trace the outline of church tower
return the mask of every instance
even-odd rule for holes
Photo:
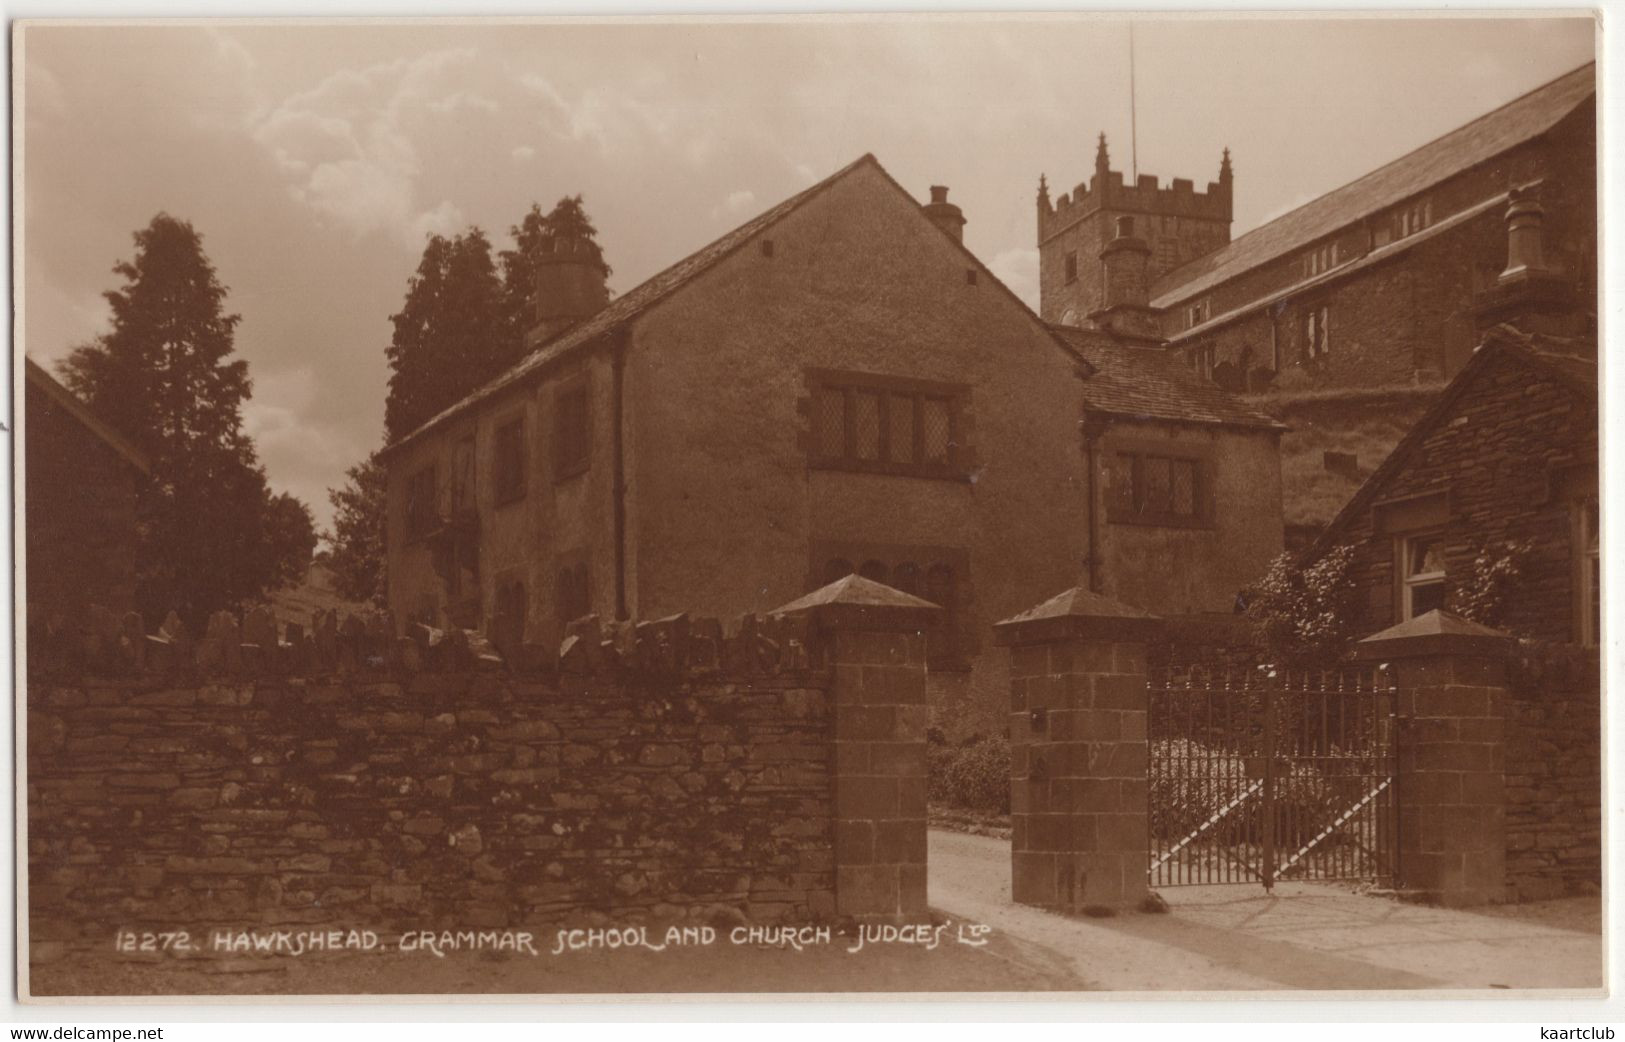
[[[1119,235],[1120,217],[1128,217],[1135,234],[1149,249],[1145,277],[1147,286],[1172,269],[1228,244],[1232,219],[1233,175],[1228,149],[1223,154],[1218,181],[1208,183],[1204,192],[1197,192],[1191,180],[1175,178],[1167,188],[1160,188],[1156,175],[1142,174],[1133,185],[1125,185],[1123,172],[1112,171],[1105,133],[1099,135],[1093,177],[1051,202],[1046,179],[1041,175],[1037,201],[1037,235],[1040,258],[1040,314],[1047,321],[1080,326],[1088,324],[1090,316],[1110,305],[1103,255]]]

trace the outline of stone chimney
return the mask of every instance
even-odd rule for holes
[[[1102,283],[1102,306],[1088,316],[1097,326],[1130,338],[1159,339],[1156,314],[1149,306],[1149,266],[1151,250],[1147,242],[1135,234],[1135,218],[1129,214],[1115,217],[1115,235],[1099,254]]]
[[[1508,258],[1506,267],[1499,277],[1499,282],[1504,284],[1526,274],[1543,274],[1547,272],[1543,254],[1543,239],[1544,210],[1531,189],[1513,189],[1509,194],[1507,210],[1505,216],[1508,239]]]
[[[1505,218],[1507,241],[1507,262],[1493,285],[1477,295],[1474,304],[1475,321],[1481,332],[1501,323],[1509,323],[1526,331],[1568,335],[1576,329],[1576,320],[1584,320],[1575,311],[1570,280],[1562,273],[1547,266],[1544,254],[1544,209],[1538,199],[1534,185],[1509,191]]]
[[[1122,215],[1115,218],[1115,235],[1099,255],[1102,268],[1103,288],[1102,299],[1105,310],[1120,306],[1146,306],[1148,299],[1147,276],[1151,251],[1147,242],[1134,234],[1134,216]]]
[[[930,187],[931,201],[922,208],[926,216],[946,232],[957,242],[962,242],[963,230],[966,220],[959,206],[948,202],[948,187],[935,185]]]
[[[539,344],[601,310],[607,302],[606,270],[598,247],[588,239],[568,237],[547,237],[542,242],[542,251],[537,258],[534,291],[535,325],[527,337],[528,345]]]

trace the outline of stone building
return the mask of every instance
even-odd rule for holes
[[[1285,428],[1273,418],[1250,409],[1224,390],[1192,373],[1144,333],[1145,269],[1152,253],[1145,242],[1126,234],[1117,236],[1107,254],[1108,292],[1089,327],[1052,326],[1096,370],[1083,385],[1085,462],[1101,494],[1088,518],[1087,588],[1135,605],[1157,605],[1164,616],[1230,614],[1236,610],[1237,594],[1262,575],[1283,545],[1280,439]]]
[[[42,624],[55,616],[78,619],[89,604],[121,612],[132,608],[135,586],[138,489],[149,473],[149,462],[141,451],[90,412],[86,405],[33,360],[23,358],[25,385],[24,403],[26,427],[25,472],[36,477],[26,487],[26,608],[31,617]]]
[[[1453,604],[1453,596],[1474,584],[1479,555],[1504,556],[1508,543],[1528,546],[1498,624],[1515,633],[1552,642],[1597,647],[1600,596],[1597,365],[1594,341],[1562,338],[1497,326],[1431,408],[1340,513],[1308,553],[1312,559],[1343,543],[1356,547],[1354,573],[1360,593],[1356,630],[1367,634]]]
[[[767,611],[853,571],[945,607],[928,640],[931,695],[956,730],[1001,729],[1008,689],[1004,656],[984,653],[991,623],[1078,581],[1081,572],[1156,610],[1228,609],[1239,581],[1232,562],[1213,552],[1215,525],[1259,530],[1256,570],[1279,548],[1279,495],[1265,450],[1246,464],[1259,472],[1250,493],[1231,488],[1224,441],[1269,442],[1255,429],[1169,415],[1147,428],[1122,398],[1139,381],[1172,413],[1181,401],[1154,372],[1129,373],[1048,327],[961,244],[964,216],[939,187],[922,207],[868,155],[610,301],[582,287],[583,272],[603,274],[596,256],[559,243],[538,281],[536,346],[523,362],[386,450],[389,479],[389,603],[397,617],[483,628],[503,641],[554,643],[577,616],[654,619],[680,610],[719,615]],[[1087,464],[1104,457],[1079,434],[1091,400],[1104,409],[1112,379],[1121,432],[1201,444],[1152,453],[1171,467],[1209,460],[1181,500],[1159,490],[1168,541],[1193,543],[1181,583],[1159,585],[1163,565],[1128,545],[1090,560],[1090,518],[1099,541],[1104,490]],[[1144,575],[1114,574],[1138,559]]]
[[[1492,328],[1461,370],[1307,553],[1312,560],[1338,546],[1352,546],[1356,633],[1413,634],[1413,639],[1443,641],[1451,632],[1488,632],[1448,613],[1488,607],[1490,622],[1521,640],[1510,655],[1483,664],[1480,675],[1505,679],[1505,696],[1488,702],[1480,720],[1412,720],[1404,733],[1416,744],[1502,734],[1481,794],[1469,792],[1468,760],[1452,761],[1430,797],[1448,805],[1429,811],[1458,837],[1474,827],[1469,804],[1490,796],[1481,824],[1504,834],[1506,895],[1521,900],[1597,890],[1601,883],[1601,694],[1599,653],[1601,608],[1597,356],[1595,339],[1563,337],[1501,325]],[[1514,263],[1500,285],[1480,299],[1477,311],[1537,324],[1518,312],[1527,307],[1549,312],[1554,280],[1525,277]],[[1431,714],[1448,716],[1448,702],[1439,701]]]
[[[1501,216],[1513,191],[1532,192],[1546,211],[1547,256],[1553,268],[1568,276],[1580,305],[1573,318],[1577,335],[1595,315],[1597,247],[1595,65],[1589,63],[1343,186],[1232,240],[1230,234],[1235,178],[1227,151],[1216,180],[1199,192],[1188,180],[1176,179],[1165,189],[1149,174],[1129,186],[1111,164],[1102,135],[1091,180],[1053,201],[1041,178],[1037,206],[1042,316],[1049,321],[1080,326],[1103,305],[1106,251],[1117,219],[1128,216],[1151,248],[1149,303],[1155,314],[1155,331],[1186,364],[1231,389],[1262,390],[1288,372],[1303,386],[1335,388],[1389,386],[1443,381],[1461,369],[1478,341],[1472,303],[1505,266]]]

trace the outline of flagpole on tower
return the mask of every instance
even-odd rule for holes
[[[1129,24],[1129,55],[1130,77],[1131,121],[1131,176],[1133,183],[1137,184],[1138,180],[1137,165],[1137,121],[1134,28],[1132,20]]]

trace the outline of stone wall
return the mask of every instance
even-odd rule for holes
[[[258,612],[239,630],[230,615],[217,616],[197,641],[171,621],[159,637],[119,628],[104,614],[70,633],[43,633],[28,687],[28,841],[31,929],[34,940],[104,940],[115,928],[237,928],[263,925],[488,928],[552,922],[709,919],[721,915],[804,922],[835,914],[832,658],[817,652],[809,619],[745,616],[726,637],[719,623],[682,617],[600,633],[593,618],[575,624],[557,658],[520,648],[513,669],[459,632],[391,639],[387,622],[320,618],[313,634],[291,626],[284,637]]]
[[[1538,656],[1527,654],[1514,661],[1506,707],[1507,884],[1509,898],[1528,900],[1579,892],[1595,892],[1601,883],[1601,804],[1602,798],[1600,689],[1597,657],[1561,648]]]

